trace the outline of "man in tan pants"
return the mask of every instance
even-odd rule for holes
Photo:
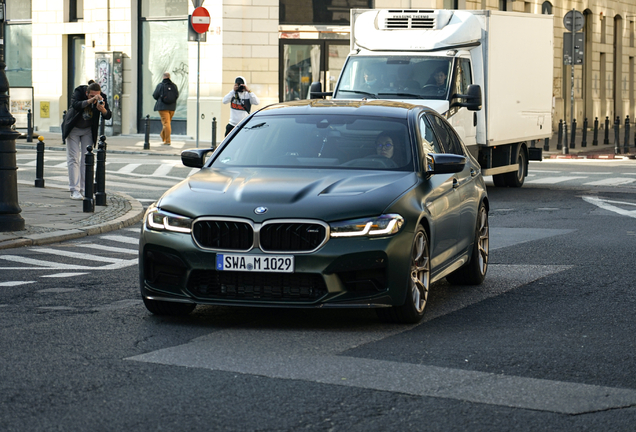
[[[158,111],[160,116],[163,127],[160,136],[164,145],[171,145],[171,121],[176,109],[177,101],[179,94],[177,86],[170,80],[170,74],[166,71],[163,75],[163,79],[157,86],[153,94],[153,98],[157,101],[154,108],[154,111]]]

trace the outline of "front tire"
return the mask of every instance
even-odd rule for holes
[[[420,322],[423,317],[428,298],[430,283],[430,247],[427,235],[424,229],[420,226],[416,231],[412,245],[411,252],[411,258],[410,275],[407,288],[407,293],[405,301],[403,305],[380,309],[376,310],[378,317],[383,321],[388,322],[408,324],[414,324]]]
[[[454,272],[446,276],[447,281],[453,285],[479,285],[484,281],[488,267],[489,247],[489,232],[488,215],[484,204],[482,203],[479,208],[476,226],[475,237],[472,254],[469,262]]]
[[[518,167],[517,171],[515,171],[504,174],[505,178],[505,182],[507,186],[515,188],[519,188],[523,186],[527,172],[528,163],[526,153],[524,150],[524,147],[520,147],[519,152],[517,156],[517,161]]]
[[[191,303],[185,303],[169,302],[149,299],[145,297],[142,298],[147,310],[156,315],[175,316],[185,316],[191,313],[195,308],[197,304]]]

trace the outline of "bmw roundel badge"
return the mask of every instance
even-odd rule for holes
[[[257,214],[263,214],[267,212],[268,210],[268,208],[266,207],[264,207],[260,206],[262,207],[258,207],[253,211]]]

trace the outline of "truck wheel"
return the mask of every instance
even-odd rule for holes
[[[143,297],[144,304],[150,312],[156,315],[179,316],[185,316],[192,312],[197,305],[193,303],[184,303],[170,302],[148,299]]]
[[[453,285],[478,285],[482,283],[485,277],[487,271],[489,254],[489,233],[488,214],[483,203],[480,206],[477,218],[474,245],[470,260],[468,263],[452,273],[446,276],[447,281]]]
[[[519,147],[519,152],[517,156],[517,163],[518,167],[517,171],[515,171],[504,174],[507,186],[517,188],[521,187],[524,183],[527,172],[527,165],[528,163],[526,153],[523,147]]]
[[[409,278],[405,302],[400,306],[394,306],[390,308],[375,309],[379,319],[385,322],[401,323],[406,324],[414,324],[420,322],[423,317],[428,298],[430,281],[430,247],[427,235],[423,227],[420,226],[417,230],[413,242],[411,252],[411,262]]]

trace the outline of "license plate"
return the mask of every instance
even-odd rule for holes
[[[271,272],[294,273],[294,256],[290,255],[277,256],[263,255],[245,255],[217,254],[216,259],[216,270],[219,271]]]

